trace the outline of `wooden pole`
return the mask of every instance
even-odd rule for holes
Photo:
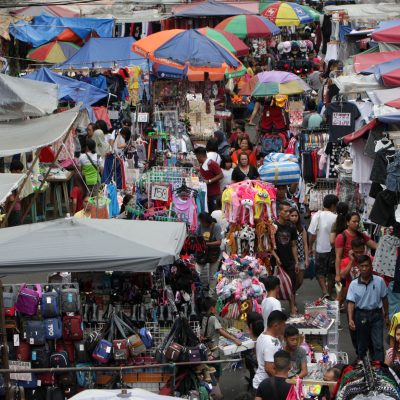
[[[21,219],[21,223],[23,223],[33,203],[37,198],[47,179],[50,174],[51,168],[53,164],[52,164],[47,170],[39,187],[37,191],[34,192],[34,195],[31,200]],[[64,144],[65,144],[72,129],[70,128],[66,134],[63,140],[63,141],[55,155],[54,163],[57,159],[61,151]]]
[[[3,299],[3,292],[4,288],[1,280],[0,281],[0,327],[2,338],[2,343],[3,349],[2,353],[3,363],[4,369],[9,370],[9,362],[8,347],[6,327],[5,323],[5,319]],[[6,389],[5,394],[5,399],[10,400],[10,373],[5,371],[4,376],[4,381]]]
[[[17,190],[17,193],[15,197],[8,210],[3,222],[2,223],[2,227],[4,227],[5,226],[12,211],[17,201],[17,199],[27,181],[30,177],[31,173],[32,175],[33,168],[38,159],[39,155],[39,151],[37,151],[37,152],[31,166],[28,170],[24,179],[22,183]],[[32,203],[30,203],[30,206],[27,208],[28,212]],[[23,221],[23,219],[21,219],[21,224]]]

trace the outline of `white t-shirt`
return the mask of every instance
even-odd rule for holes
[[[232,176],[233,168],[232,168],[228,170],[222,169],[223,177],[220,181],[220,186],[222,192],[224,190],[226,186],[230,185],[232,182]]]
[[[124,153],[125,148],[119,148],[117,147],[126,144],[124,137],[119,134],[118,134],[114,142],[113,148],[115,153],[119,156],[122,156]]]
[[[316,235],[316,253],[327,253],[331,251],[330,236],[332,225],[336,222],[337,215],[330,211],[319,211],[314,214],[311,220],[308,230],[309,234]]]
[[[267,328],[267,321],[269,316],[271,312],[277,310],[281,311],[282,309],[281,304],[279,300],[273,297],[268,297],[264,298],[261,304],[262,314],[264,322],[264,328]]]
[[[219,154],[215,152],[207,152],[207,159],[210,159],[216,162],[220,165],[220,164],[222,160]]]
[[[91,159],[95,165],[100,167],[101,169],[103,166],[103,161],[101,157],[98,157],[97,153],[93,154],[94,153],[89,153],[89,155]],[[79,158],[79,165],[82,166],[91,164],[90,160],[89,159],[86,154],[87,153],[82,153]]]
[[[253,388],[258,390],[258,387],[263,380],[269,377],[265,370],[265,362],[274,362],[274,356],[276,352],[282,349],[281,342],[276,338],[266,334],[262,333],[258,338],[256,342],[256,353],[258,366],[257,370],[253,379]]]

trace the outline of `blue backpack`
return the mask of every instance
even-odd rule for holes
[[[53,292],[45,292],[42,294],[41,305],[41,309],[42,317],[45,318],[51,318],[56,317],[60,315],[59,298],[59,293],[55,291],[51,291]]]
[[[141,328],[139,332],[139,335],[142,341],[146,348],[147,349],[149,349],[153,347],[154,343],[153,344],[153,339],[151,333],[145,328]]]
[[[33,345],[44,345],[46,342],[45,327],[43,321],[39,321],[29,320],[31,321],[26,321],[24,336],[28,343],[28,344]]]
[[[62,325],[61,318],[59,317],[57,318],[49,318],[44,320],[45,331],[45,335],[46,339],[50,340],[59,339],[62,337]]]
[[[98,343],[92,355],[93,358],[102,363],[106,363],[110,360],[112,353],[112,343],[106,340],[102,339]]]

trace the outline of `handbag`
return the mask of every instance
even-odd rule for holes
[[[292,283],[290,277],[282,267],[277,266],[277,275],[280,281],[279,294],[279,299],[284,300],[288,300],[291,298],[292,294]]]

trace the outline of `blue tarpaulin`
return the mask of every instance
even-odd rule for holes
[[[381,122],[389,124],[399,124],[400,122],[400,114],[390,114],[386,115],[380,116],[379,115],[378,120]]]
[[[75,103],[82,102],[82,107],[87,109],[91,120],[93,120],[91,105],[108,96],[108,92],[97,88],[94,86],[84,82],[60,75],[46,68],[42,68],[34,72],[23,77],[26,79],[53,83],[59,85],[59,100],[74,101]]]
[[[147,65],[148,61],[144,58],[132,52],[132,45],[135,41],[135,39],[131,37],[125,37],[121,38],[92,38],[73,56],[68,60],[54,68],[59,69],[68,69],[71,67],[78,69],[86,67],[91,68],[112,68],[115,66],[121,67],[145,64]]]
[[[54,17],[45,15],[41,15],[33,18],[31,22],[21,21],[15,24],[10,24],[9,30],[11,35],[18,40],[31,44],[34,48],[53,40],[64,39],[61,37],[68,30],[84,41],[90,34],[94,33],[100,37],[112,37],[114,21],[110,19],[84,18],[72,18]]]

